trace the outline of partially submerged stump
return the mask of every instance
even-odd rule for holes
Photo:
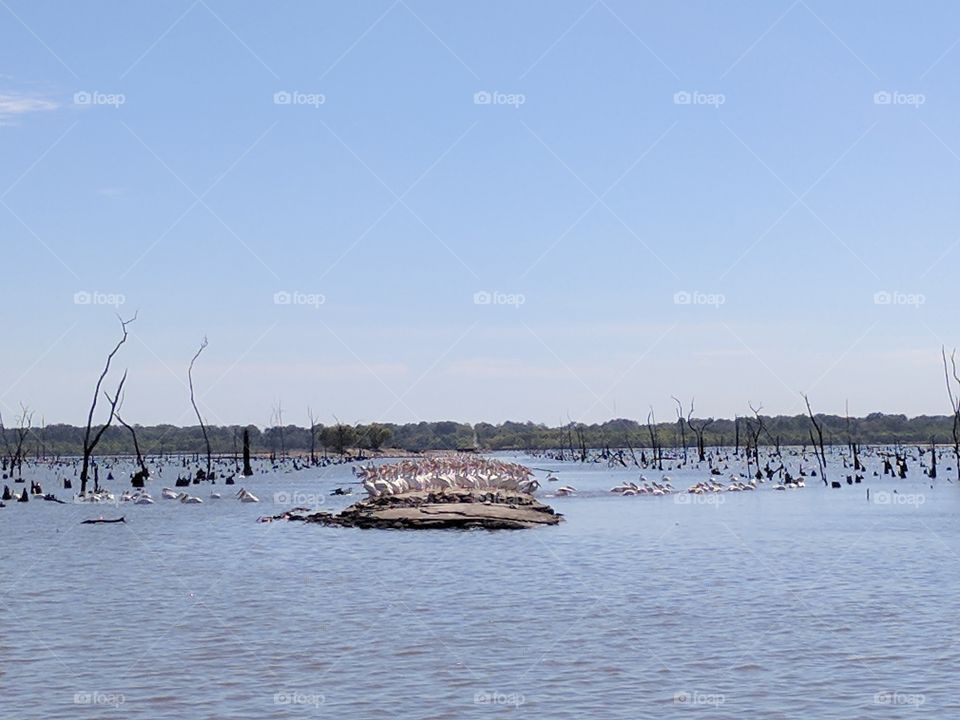
[[[331,526],[384,529],[518,529],[557,525],[563,516],[530,495],[516,491],[496,490],[452,489],[444,491],[416,491],[361,500],[337,514],[322,511],[313,513],[297,509],[269,518],[260,518],[264,521],[284,519],[318,523]]]
[[[88,519],[81,522],[81,524],[103,524],[126,523],[125,517],[121,516],[120,518],[112,519],[96,518],[98,519]]]

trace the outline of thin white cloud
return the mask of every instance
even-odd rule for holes
[[[48,99],[27,95],[0,93],[0,120],[12,117],[38,112],[52,111],[59,107],[58,103]]]

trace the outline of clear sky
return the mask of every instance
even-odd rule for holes
[[[118,336],[116,313],[140,314],[116,363],[130,370],[124,415],[129,421],[191,424],[185,368],[204,335],[210,340],[194,375],[209,422],[267,424],[278,401],[288,422],[305,423],[308,404],[322,421],[523,420],[550,422],[672,415],[671,395],[695,397],[698,415],[731,416],[760,403],[768,413],[798,413],[805,391],[821,411],[947,413],[939,346],[960,344],[956,322],[960,228],[960,6],[953,2],[628,2],[624,0],[256,2],[174,0],[154,3],[0,0],[0,289],[5,321],[0,346],[0,408],[8,419],[23,401],[49,422],[81,422],[105,353]]]

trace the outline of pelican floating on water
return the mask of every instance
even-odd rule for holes
[[[255,503],[260,502],[259,498],[243,488],[241,488],[239,492],[235,495],[241,502],[250,503]]]

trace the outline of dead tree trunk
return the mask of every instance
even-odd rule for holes
[[[687,444],[685,432],[685,422],[682,405],[678,398],[671,396],[677,405],[677,409],[678,423],[683,452],[683,461],[685,466],[688,460],[687,451]]]
[[[755,477],[760,478],[759,438],[764,431],[764,427],[762,415],[760,414],[763,408],[762,404],[755,408],[752,403],[747,403],[753,413],[756,421],[756,425],[751,424],[748,429],[752,437],[752,442],[757,470]]]
[[[188,380],[191,404],[194,410],[201,428],[205,444],[206,452],[206,472],[205,476],[208,480],[212,479],[211,466],[211,448],[206,427],[204,423],[200,412],[196,403],[192,375],[194,364],[208,344],[208,339],[204,337],[197,351],[191,360],[188,369]]]
[[[317,464],[315,452],[317,423],[310,407],[308,406],[307,412],[310,423],[309,429],[310,433],[310,460],[312,466]]]
[[[946,386],[953,416],[952,429],[952,437],[958,480],[960,480],[960,399],[954,395],[951,379],[950,369],[948,370],[945,348],[942,347],[942,353]],[[956,350],[953,350],[950,357],[950,364],[952,371],[953,382],[960,386],[960,377],[958,377],[957,367],[955,358]]]
[[[699,462],[706,462],[704,435],[705,430],[715,421],[712,418],[699,421],[699,425],[693,425],[694,400],[692,397],[686,420],[687,424],[694,433],[696,438]]]
[[[130,425],[119,415],[119,407],[115,414],[117,421],[130,432],[135,450],[136,457],[140,470],[133,478],[135,484],[139,481],[142,487],[142,481],[149,477],[149,470],[142,455],[137,436],[134,427]]]
[[[634,448],[630,440],[629,433],[629,429],[625,429],[625,441],[630,452],[634,465],[639,468],[640,467],[640,463],[636,456]]]
[[[21,412],[18,423],[16,435],[17,445],[15,450],[18,475],[22,479],[22,464],[27,452],[26,447],[26,442],[32,428],[32,422],[33,414],[26,405],[21,404]]]
[[[112,361],[128,337],[128,325],[136,320],[137,314],[125,321],[120,318],[122,336],[107,357],[104,367],[97,381],[92,401],[88,413],[83,442],[83,453],[80,476],[81,484],[81,495],[86,493],[91,458],[103,435],[112,423],[127,375],[125,370],[118,384],[117,389],[112,399],[104,392],[110,406],[108,417],[102,426],[94,430],[94,417],[103,383],[110,370]]]
[[[273,417],[277,427],[280,445],[280,455],[281,459],[285,458],[285,449],[284,432],[282,410],[282,404],[279,400],[278,403],[273,409]]]
[[[652,406],[648,414],[647,421],[648,432],[651,440],[652,456],[653,466],[662,471],[662,451],[656,427],[656,423]]]
[[[8,461],[11,478],[13,474],[14,458],[14,453],[8,437],[7,432],[2,419],[2,414],[0,414],[0,436],[2,439],[4,445],[3,466],[3,470],[7,470]]]
[[[250,445],[249,432],[248,428],[244,428],[243,433],[243,476],[248,477],[253,475],[253,471],[250,462]]]
[[[808,414],[816,434],[816,439],[812,431],[809,433],[811,442],[813,445],[820,469],[822,479],[825,486],[828,486],[826,467],[827,460],[826,459],[823,438],[822,425],[818,423],[812,409],[807,395],[803,395],[808,410]]]

